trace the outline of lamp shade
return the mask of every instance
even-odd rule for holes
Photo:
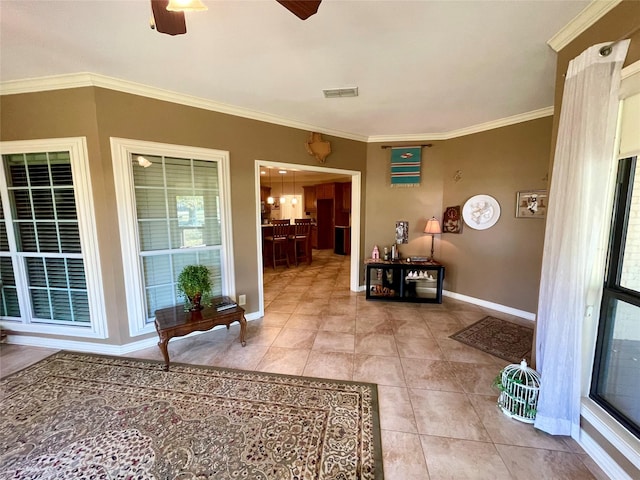
[[[431,217],[427,222],[424,231],[424,233],[429,234],[442,234],[441,229],[439,221],[434,217]]]

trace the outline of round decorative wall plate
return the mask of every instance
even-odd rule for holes
[[[498,220],[500,216],[500,207],[496,199],[488,195],[476,195],[467,200],[463,207],[462,214],[464,220],[467,225],[473,229],[482,230],[492,227]]]

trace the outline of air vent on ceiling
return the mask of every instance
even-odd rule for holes
[[[349,87],[347,88],[343,88],[323,89],[323,93],[326,98],[352,97],[358,97],[358,87]]]

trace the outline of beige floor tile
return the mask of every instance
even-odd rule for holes
[[[288,321],[285,325],[284,328],[290,329],[288,328],[311,330],[318,330],[322,322],[322,316],[320,315],[295,313],[291,315]]]
[[[450,362],[451,368],[465,392],[476,394],[493,395],[497,398],[499,391],[493,386],[493,382],[500,372],[500,368],[494,365],[468,363],[464,362]]]
[[[265,314],[262,318],[263,323],[265,326],[276,327],[280,327],[284,326],[289,319],[291,314],[287,313],[269,312],[265,312]]]
[[[321,300],[323,301],[314,301],[308,302],[306,301],[300,302],[294,311],[295,314],[314,315],[322,316],[321,315],[329,314],[329,305],[328,301]]]
[[[320,330],[340,332],[354,334],[355,330],[356,321],[354,316],[338,316],[328,315],[324,316],[323,320],[320,325]]]
[[[442,391],[414,389],[409,388],[409,391],[419,433],[429,435],[487,442],[491,441],[490,437],[468,399],[466,394],[462,393]]]
[[[463,392],[463,389],[450,367],[449,362],[440,360],[401,358],[406,383],[408,387],[421,389],[438,390],[458,392]]]
[[[277,299],[272,301],[266,309],[266,313],[293,313],[298,305],[297,300],[283,300]]]
[[[306,365],[302,374],[310,377],[327,378],[341,380],[353,380],[354,361],[355,355],[350,353],[311,351],[309,354]]]
[[[0,344],[0,377],[4,377],[18,371],[51,355],[60,350],[48,348],[26,346],[7,344]]]
[[[311,350],[326,351],[341,352],[354,353],[355,345],[355,335],[347,333],[324,331],[317,331],[317,334]]]
[[[378,393],[380,413],[380,422],[382,430],[390,430],[411,433],[417,433],[417,428],[413,411],[407,388],[382,385],[378,385]]]
[[[255,327],[251,324],[254,322],[248,322],[247,328],[246,339],[247,346],[248,344],[255,345],[270,346],[283,328],[280,327]],[[231,327],[230,335],[233,335],[234,331],[234,327]],[[235,328],[239,330],[237,326]]]
[[[356,312],[356,304],[346,304],[338,302],[332,301],[334,302],[329,303],[327,312],[325,313],[328,315],[348,315],[355,316]]]
[[[429,476],[418,435],[410,433],[383,430],[381,433],[383,456],[384,471],[385,479],[394,480],[428,480]]]
[[[403,336],[395,335],[396,345],[398,349],[400,357],[420,359],[421,358],[435,360],[443,360],[444,356],[436,340],[432,338],[428,338],[408,336]]]
[[[431,480],[511,480],[511,476],[494,445],[490,443],[422,435],[420,437]]]
[[[479,350],[452,339],[439,337],[437,341],[441,348],[447,360],[454,362],[463,362],[496,365],[499,359]]]
[[[513,478],[517,480],[544,479],[589,480],[596,478],[579,458],[579,454],[549,450],[497,444],[496,447]]]
[[[277,347],[270,347],[264,355],[254,370],[266,372],[294,375],[301,375],[304,369],[309,353],[308,349],[285,348]]]
[[[393,335],[386,335],[374,333],[355,333],[355,352],[359,354],[371,355],[394,356],[398,356],[398,351],[395,343],[395,339]]]
[[[400,321],[392,321],[393,334],[399,336],[409,336],[423,338],[433,338],[433,336],[426,324],[421,318],[417,321],[408,321],[404,320]]]
[[[238,343],[233,343],[228,345],[224,350],[216,353],[211,361],[212,365],[216,366],[246,370],[254,370],[269,348],[268,346],[262,345],[247,344],[244,348]]]
[[[279,347],[299,349],[310,349],[314,343],[314,340],[317,332],[314,330],[304,330],[289,328],[283,328],[273,342],[271,346],[275,347]]]
[[[571,450],[562,437],[550,435],[534,428],[533,425],[524,423],[506,416],[497,405],[498,394],[492,395],[469,395],[469,398],[494,443],[531,447],[569,452]]]
[[[405,387],[406,385],[400,360],[398,357],[391,356],[387,357],[383,356],[361,355],[355,355],[353,380],[375,383],[381,385],[385,385]]]
[[[384,316],[378,316],[380,317],[364,315],[366,316],[357,315],[356,320],[356,333],[373,333],[387,335],[393,335],[393,322]]]

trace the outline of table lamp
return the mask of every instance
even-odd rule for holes
[[[424,231],[424,233],[431,235],[431,255],[428,261],[434,261],[434,238],[435,234],[442,234],[441,229],[439,221],[435,217],[431,217],[427,222]]]

